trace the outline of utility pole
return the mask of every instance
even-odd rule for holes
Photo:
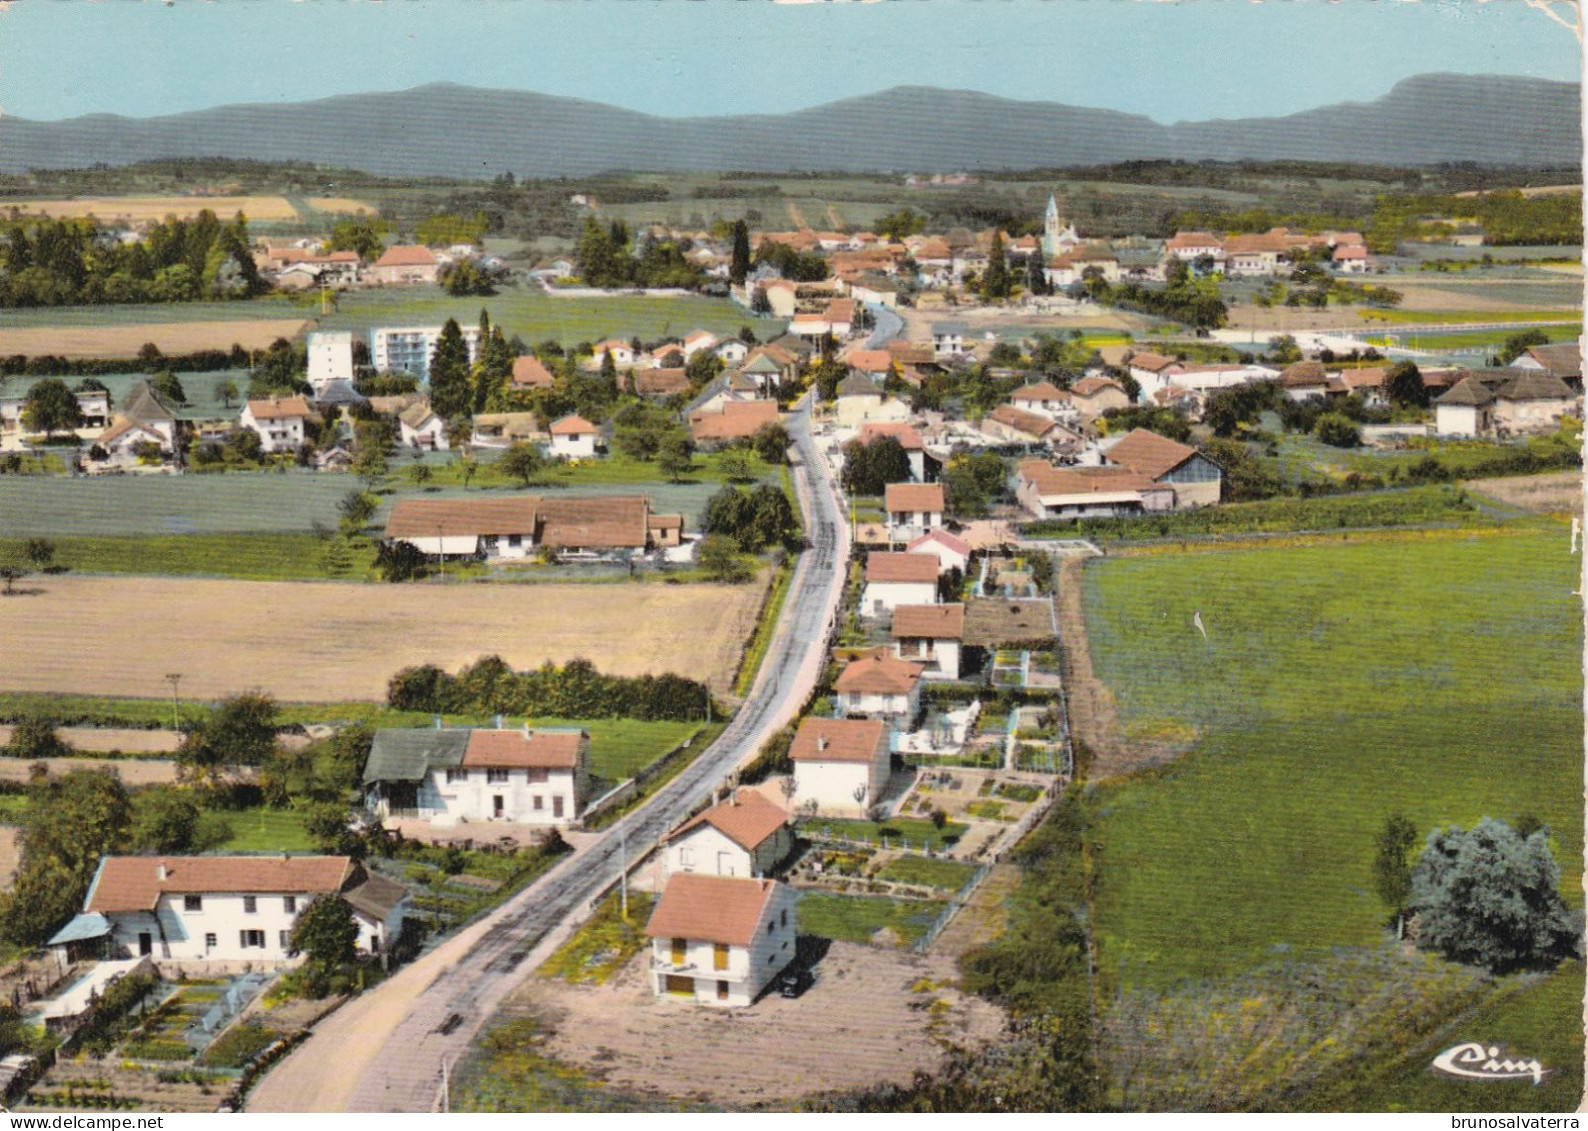
[[[167,673],[163,678],[171,685],[172,693],[173,715],[173,731],[180,731],[178,708],[178,686],[182,677],[182,673]]]
[[[625,922],[629,920],[627,894],[627,871],[626,832],[620,823],[619,828],[620,866],[620,917]]]

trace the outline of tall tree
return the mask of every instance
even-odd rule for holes
[[[1405,814],[1396,813],[1388,817],[1376,840],[1373,874],[1376,893],[1395,918],[1397,939],[1403,934],[1405,908],[1410,897],[1413,863],[1410,854],[1417,840],[1416,826]]]
[[[1007,263],[1002,231],[995,231],[988,259],[988,264],[982,278],[981,292],[984,299],[990,301],[1002,301],[1008,298],[1011,290],[1011,281]]]
[[[467,345],[456,320],[449,318],[442,328],[429,369],[431,409],[445,419],[468,415],[472,407],[473,393],[470,383],[470,365]]]
[[[733,228],[730,264],[730,283],[735,286],[742,286],[749,272],[751,256],[748,228],[744,220],[740,219],[735,221]]]
[[[1429,393],[1418,367],[1414,362],[1407,360],[1395,364],[1385,376],[1385,393],[1389,400],[1396,405],[1423,408],[1429,407],[1430,399]]]
[[[29,820],[21,836],[21,863],[9,893],[0,897],[0,938],[18,945],[40,945],[78,910],[102,856],[122,849],[132,817],[129,795],[118,777],[107,770],[68,773],[58,779],[37,784],[30,789]]]
[[[229,772],[241,767],[259,767],[270,759],[277,745],[276,702],[273,696],[261,691],[248,691],[226,699],[185,736],[177,754],[182,776],[203,788],[213,791],[227,788]]]

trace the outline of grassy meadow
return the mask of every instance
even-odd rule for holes
[[[1581,623],[1575,598],[1576,568],[1563,528],[1551,527],[1499,534],[1109,559],[1091,563],[1085,576],[1088,625],[1096,671],[1115,693],[1127,735],[1179,735],[1190,749],[1177,763],[1100,790],[1101,840],[1096,922],[1103,969],[1129,986],[1166,986],[1184,978],[1217,978],[1279,956],[1380,943],[1386,913],[1371,890],[1373,839],[1390,813],[1405,812],[1424,834],[1436,827],[1533,813],[1553,828],[1567,902],[1581,906]],[[1207,627],[1206,641],[1190,624],[1197,611]]]

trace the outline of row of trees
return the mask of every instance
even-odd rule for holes
[[[269,289],[254,265],[246,218],[239,212],[230,223],[222,223],[211,210],[203,210],[193,219],[170,218],[149,228],[143,241],[124,243],[92,219],[14,219],[6,222],[0,237],[0,307],[23,307],[151,302],[163,303],[252,297]]]
[[[605,228],[592,216],[587,218],[575,252],[580,276],[590,286],[611,288],[634,287],[671,287],[696,288],[704,281],[701,271],[687,261],[678,245],[670,241],[651,239],[648,234],[635,241],[624,223],[617,219]]]
[[[535,670],[515,671],[498,656],[487,656],[453,675],[432,664],[401,669],[389,682],[387,700],[394,709],[446,713],[497,713],[525,716],[576,718],[624,717],[645,720],[686,720],[702,718],[711,698],[706,684],[670,673],[659,676],[624,677],[602,674],[587,660],[575,659],[560,668],[549,662]]]

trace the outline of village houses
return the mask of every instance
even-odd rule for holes
[[[742,1007],[752,1004],[779,973],[794,960],[797,930],[796,893],[786,885],[773,880],[681,873],[670,876],[645,929],[651,941],[649,974],[655,996],[676,996],[705,1006]]]

